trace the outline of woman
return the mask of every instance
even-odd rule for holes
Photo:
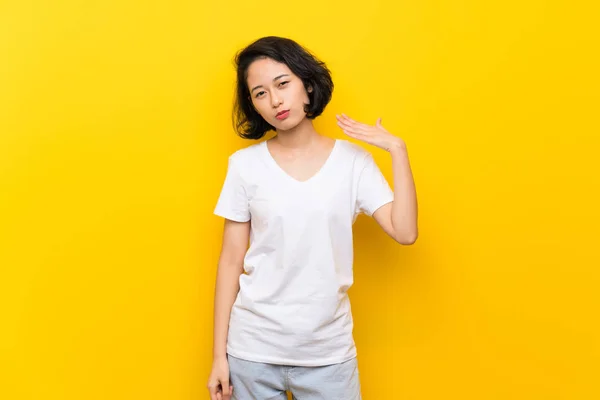
[[[277,131],[275,137],[237,151],[229,157],[227,174],[214,212],[225,219],[223,243],[218,267],[215,298],[213,366],[208,385],[212,400],[233,398],[242,400],[287,399],[286,390],[299,400],[334,399],[352,400],[361,398],[350,304],[347,292],[353,282],[352,265],[353,259],[352,226],[359,212],[372,216],[387,234],[401,244],[413,244],[417,237],[417,201],[405,143],[384,129],[379,118],[375,126],[359,123],[344,115],[336,116],[339,127],[349,136],[388,151],[392,157],[395,193],[390,187],[368,151],[346,140],[335,140],[319,134],[313,126],[313,120],[321,114],[332,97],[333,83],[326,65],[291,39],[264,36],[237,54],[237,93],[234,121],[238,135],[248,139],[261,139],[269,129]]]

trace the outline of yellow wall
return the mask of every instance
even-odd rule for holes
[[[361,217],[356,225],[356,284],[351,288],[364,399],[600,399],[597,381],[600,366],[598,224],[599,92],[598,29],[591,26],[598,9],[576,1],[439,1],[297,2],[259,1],[0,1],[0,334],[0,398],[10,400],[206,399],[212,340],[212,297],[223,222],[212,214],[230,153],[251,143],[235,138],[230,125],[234,52],[254,38],[269,34],[289,36],[308,46],[331,66],[336,85],[333,101],[316,125],[322,133],[342,139],[334,115],[341,111],[371,124],[381,115],[385,127],[407,141],[420,201],[420,239],[412,248],[395,245],[369,218]],[[390,156],[371,148],[386,176],[391,179]]]

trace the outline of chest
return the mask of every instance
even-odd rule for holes
[[[271,153],[271,157],[278,168],[285,174],[289,176],[292,180],[300,182],[305,182],[316,176],[325,166],[330,155],[329,150],[327,151],[323,151],[307,156],[301,156],[276,152]]]
[[[285,224],[298,225],[315,222],[337,222],[345,224],[353,220],[355,211],[355,193],[351,180],[340,176],[333,179],[323,179],[319,181],[310,181],[306,184],[296,182],[277,184],[278,180],[274,179],[267,184],[257,185],[251,193],[249,200],[249,208],[253,224],[258,227],[262,227]]]

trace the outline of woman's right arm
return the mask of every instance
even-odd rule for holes
[[[243,273],[244,259],[248,247],[250,227],[250,222],[236,222],[225,218],[223,237],[223,242],[218,264],[214,300],[213,362],[212,372],[209,378],[208,387],[212,399],[230,398],[231,392],[229,382],[229,373],[226,350],[230,316],[232,307],[239,291],[239,277]]]
[[[225,219],[223,236],[223,242],[218,265],[216,282],[214,304],[214,333],[213,358],[222,358],[226,357],[226,349],[228,328],[231,310],[239,290],[239,278],[243,271],[243,267],[244,259],[248,246],[250,226],[250,222],[236,222],[231,220]]]

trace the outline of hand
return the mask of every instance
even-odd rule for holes
[[[395,148],[405,148],[406,146],[403,140],[393,135],[382,126],[380,117],[378,119],[375,126],[369,125],[355,121],[344,114],[336,115],[336,117],[338,126],[349,136],[380,148],[387,151],[391,151]]]
[[[212,369],[207,386],[209,391],[211,400],[230,400],[232,395],[233,387],[229,383],[229,366],[226,358],[218,358],[213,361]]]

